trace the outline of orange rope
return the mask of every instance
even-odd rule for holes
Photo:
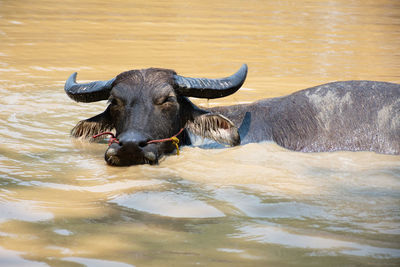
[[[178,143],[179,145],[179,139],[176,137],[180,134],[181,134],[184,129],[185,128],[181,128],[179,132],[173,136],[169,138],[152,140],[148,141],[147,144],[155,143],[159,143],[171,141],[175,146],[177,151],[177,155],[179,155],[179,148]],[[119,141],[112,132],[103,132],[93,136],[93,138],[97,138],[103,135],[111,135],[111,137],[108,143],[108,144],[110,147],[112,143],[118,143],[119,145]]]

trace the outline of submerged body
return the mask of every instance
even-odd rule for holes
[[[262,100],[249,104],[211,108],[211,112],[217,112],[231,119],[234,124],[238,126],[242,144],[264,141],[272,141],[287,149],[305,152],[319,152],[343,150],[356,151],[372,151],[388,154],[400,154],[400,85],[392,83],[369,81],[344,81],[330,83],[299,91],[287,96]]]
[[[243,65],[239,71],[230,77],[220,79],[190,78],[179,76],[173,70],[159,69],[133,70],[120,74],[114,79],[83,84],[75,83],[76,73],[67,80],[65,90],[72,99],[82,102],[91,102],[109,99],[109,105],[103,113],[78,123],[71,132],[74,137],[90,137],[105,131],[115,130],[116,138],[105,153],[106,162],[111,165],[156,164],[160,157],[175,150],[175,144],[171,142],[154,143],[154,139],[164,139],[179,134],[180,144],[190,144],[189,132],[202,137],[233,146],[253,142],[272,141],[287,149],[306,152],[317,152],[343,150],[356,151],[374,151],[379,153],[400,154],[400,84],[370,81],[347,81],[330,83],[299,91],[287,96],[261,100],[251,104],[217,107],[205,110],[194,105],[187,97],[214,98],[223,97],[234,93],[242,86],[247,74],[247,66]]]

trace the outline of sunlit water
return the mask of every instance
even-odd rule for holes
[[[377,1],[164,1],[14,1],[0,0],[0,266],[276,266],[299,265],[305,266],[382,265],[398,266],[400,262],[400,157],[367,152],[301,153],[288,151],[272,143],[251,144],[227,149],[182,148],[181,155],[165,158],[158,166],[108,167],[103,159],[106,143],[85,143],[69,138],[69,132],[76,122],[101,112],[107,103],[78,104],[69,99],[63,91],[64,80],[75,70],[80,81],[111,79],[120,72],[134,68],[157,67],[173,68],[181,75],[199,77],[223,77],[236,71],[243,62],[249,64],[249,75],[243,89],[231,97],[211,101],[193,100],[200,105],[209,106],[243,103],[266,97],[278,96],[333,80],[364,79],[400,82],[400,4],[397,0]]]

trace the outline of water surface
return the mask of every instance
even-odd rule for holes
[[[63,85],[69,75],[78,70],[78,81],[107,80],[125,70],[152,67],[170,68],[185,76],[221,78],[235,72],[243,62],[249,64],[249,74],[244,87],[231,97],[207,101],[193,99],[198,105],[211,106],[244,103],[267,97],[281,96],[301,89],[336,80],[362,79],[400,82],[400,2],[395,0],[371,1],[318,0],[298,1],[91,1],[24,1],[0,1],[0,266],[285,266],[400,265],[400,157],[367,152],[301,153],[289,151],[270,143],[253,144],[225,149],[205,149],[198,147],[184,147],[180,156],[169,156],[157,166],[108,167],[103,160],[106,143],[85,143],[69,138],[69,130],[80,120],[95,115],[106,108],[105,101],[89,104],[75,103],[64,94]]]

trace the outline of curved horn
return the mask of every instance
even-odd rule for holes
[[[196,78],[190,78],[177,75],[174,75],[174,79],[177,91],[184,96],[202,98],[208,98],[208,99],[224,97],[230,95],[234,93],[241,87],[245,80],[247,75],[247,65],[243,64],[237,72],[231,76],[224,78],[218,79]]]
[[[76,82],[77,73],[75,72],[68,78],[66,82],[64,87],[65,91],[70,98],[78,102],[94,102],[102,100],[108,100],[115,78],[107,81],[97,81],[88,83],[80,84]]]

